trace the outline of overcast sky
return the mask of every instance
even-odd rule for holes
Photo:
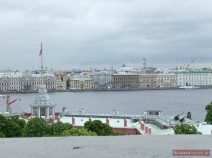
[[[13,69],[37,69],[39,66],[39,58],[40,42],[43,42],[43,52],[46,66],[56,69],[63,69],[82,68],[86,66],[90,68],[97,67],[111,67],[111,65],[121,66],[122,63],[133,65],[142,66],[142,59],[147,58],[147,65],[178,65],[189,62],[189,60],[195,60],[195,63],[200,63],[208,65],[212,63],[212,0],[0,0],[0,69],[10,68]]]

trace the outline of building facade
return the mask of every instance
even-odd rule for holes
[[[156,88],[157,86],[157,81],[156,83],[157,78],[157,74],[140,74],[139,77],[139,88]]]
[[[156,84],[158,88],[176,88],[178,86],[177,81],[177,75],[173,73],[159,73],[161,74],[157,74],[156,77]]]
[[[112,87],[112,72],[108,71],[102,71],[98,72],[93,72],[92,75],[93,81],[93,85],[95,89],[107,89]]]
[[[70,89],[75,89],[79,90],[88,89],[93,89],[93,82],[92,78],[88,78],[82,77],[84,78],[74,78],[70,79]]]
[[[31,109],[32,117],[44,118],[47,119],[54,118],[55,116],[55,108],[56,104],[54,103],[53,102],[47,93],[46,85],[39,85],[38,93],[35,98],[32,104],[30,104]]]
[[[139,84],[139,74],[135,74],[125,73],[127,74],[123,73],[125,74],[113,74],[112,77],[112,87],[115,88],[138,88]]]
[[[185,71],[181,71],[177,73],[177,78],[178,86],[188,86],[192,85],[197,86],[211,86],[212,84],[212,72],[208,70],[183,70]]]
[[[43,84],[42,83],[42,75],[40,74],[34,74],[30,72],[15,72],[9,71],[11,72],[1,72],[0,75],[0,91],[4,92],[8,90],[11,91],[34,91],[38,90],[39,85]],[[46,85],[47,90],[54,90],[55,88],[55,84],[56,78],[54,74],[44,74],[43,76],[44,80],[43,78],[44,85]]]

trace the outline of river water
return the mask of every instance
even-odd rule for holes
[[[205,111],[205,107],[212,99],[212,89],[198,89],[196,90],[154,90],[132,91],[114,91],[82,92],[63,92],[49,93],[49,94],[53,101],[57,104],[56,111],[61,111],[62,107],[67,107],[68,111],[76,112],[82,108],[84,109],[86,113],[91,113],[106,114],[111,113],[113,109],[118,110],[120,114],[142,114],[144,110],[161,110],[163,113],[163,115],[176,115],[183,112],[185,116],[189,110],[192,114],[192,118],[199,121],[203,121],[206,113]],[[14,111],[23,111],[30,112],[29,104],[32,103],[37,93],[31,93],[27,94],[24,93],[20,94],[11,94],[11,100],[17,97],[21,98],[21,101],[14,103],[12,107]],[[0,101],[0,110],[5,109],[3,105],[3,98]]]

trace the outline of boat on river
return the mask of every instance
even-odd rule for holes
[[[200,87],[198,86],[183,86],[179,87],[179,89],[200,89]]]

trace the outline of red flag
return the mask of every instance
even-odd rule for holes
[[[43,49],[42,48],[42,44],[41,42],[41,47],[39,56],[43,55],[42,54]]]
[[[18,98],[8,103],[8,105],[11,105],[12,104],[18,100]]]

